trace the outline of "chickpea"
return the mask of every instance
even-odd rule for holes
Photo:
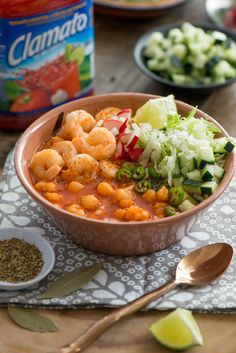
[[[99,218],[103,218],[105,216],[106,212],[104,208],[100,208],[94,212],[94,215]]]
[[[128,199],[132,200],[134,199],[134,195],[133,192],[127,189],[119,189],[115,191],[114,194],[113,200],[118,203],[120,201],[124,199]]]
[[[122,199],[121,201],[120,199],[119,206],[122,208],[126,208],[134,205],[135,203],[133,200],[129,199]]]
[[[143,209],[141,209],[135,216],[135,221],[141,221],[149,219],[151,215],[150,214],[147,210]]]
[[[143,210],[139,212],[135,215],[135,221],[142,221],[146,219],[150,218],[150,213],[148,211],[144,210]]]
[[[43,181],[36,183],[34,186],[37,191],[49,192],[53,192],[57,191],[58,188],[57,187],[55,183],[53,182],[46,182]]]
[[[111,196],[113,194],[114,190],[114,189],[109,183],[105,182],[100,182],[97,187],[97,191],[100,195],[105,196]]]
[[[159,208],[155,210],[155,215],[160,219],[165,217],[165,209],[163,208]]]
[[[125,218],[126,212],[126,211],[127,210],[123,209],[117,208],[119,209],[116,209],[114,213],[114,217],[120,220]]]
[[[126,209],[126,214],[125,216],[126,220],[130,221],[134,220],[135,221],[142,221],[150,218],[150,213],[148,211],[141,208],[137,206],[132,206]]]
[[[163,202],[156,202],[153,206],[154,209],[165,209],[167,207],[167,203]]]
[[[157,196],[155,191],[152,189],[150,189],[146,191],[142,196],[145,201],[149,203],[151,203],[155,201]]]
[[[68,185],[67,187],[68,191],[75,193],[79,192],[84,186],[84,185],[77,181],[71,181]]]
[[[45,192],[43,195],[47,200],[53,203],[57,203],[61,201],[62,197],[61,195],[55,192]]]
[[[94,210],[98,208],[100,202],[99,202],[98,198],[93,195],[86,195],[81,197],[81,204],[85,209],[90,211]]]
[[[85,216],[85,212],[81,207],[79,204],[72,204],[65,207],[65,209],[69,212],[74,214],[78,216]]]
[[[164,201],[162,202],[168,201],[168,198],[169,190],[164,186],[162,187],[158,190],[156,194],[158,202],[159,201]]]

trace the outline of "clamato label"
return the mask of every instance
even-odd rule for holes
[[[24,17],[0,18],[0,113],[21,117],[22,114],[41,113],[67,101],[90,94],[93,87],[94,71],[94,40],[92,10],[92,6],[90,1],[80,1],[75,4],[47,12]]]

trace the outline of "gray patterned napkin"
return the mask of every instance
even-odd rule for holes
[[[183,256],[189,252],[206,244],[218,242],[228,242],[236,249],[236,176],[224,193],[192,227],[188,235],[179,243],[159,252],[150,255],[135,257],[120,257],[108,256],[91,252],[76,245],[62,233],[42,209],[34,202],[21,185],[15,174],[13,163],[13,151],[8,157],[5,165],[1,187],[0,202],[0,228],[19,227],[26,228],[44,236],[52,245],[56,254],[56,263],[52,273],[36,287],[27,290],[15,292],[0,291],[0,305],[5,306],[9,304],[30,307],[39,307],[61,309],[84,307],[118,307],[167,282],[172,278],[175,267]],[[160,299],[148,306],[149,309],[171,309],[177,307],[184,307],[192,310],[216,312],[236,313],[236,258],[226,273],[215,283],[203,288],[179,288],[170,292]],[[96,263],[101,261],[103,268],[90,283],[81,290],[65,297],[38,301],[37,296],[64,273]]]

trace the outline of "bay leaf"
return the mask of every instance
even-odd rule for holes
[[[24,328],[31,331],[44,333],[47,332],[54,332],[58,331],[58,329],[54,323],[50,319],[45,316],[41,315],[35,310],[25,308],[13,307],[8,307],[8,313],[11,318],[15,323]]]
[[[98,273],[102,266],[101,264],[95,264],[81,269],[77,269],[71,272],[64,275],[53,283],[46,291],[39,296],[39,300],[40,299],[59,298],[67,295],[71,293],[76,291],[92,280],[94,276]]]

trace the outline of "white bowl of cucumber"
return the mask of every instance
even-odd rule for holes
[[[186,89],[202,93],[208,93],[214,90],[235,82],[236,78],[236,33],[228,29],[219,27],[210,23],[177,23],[158,27],[151,30],[141,36],[136,43],[134,50],[134,60],[143,73],[159,83],[172,88],[179,89]]]

